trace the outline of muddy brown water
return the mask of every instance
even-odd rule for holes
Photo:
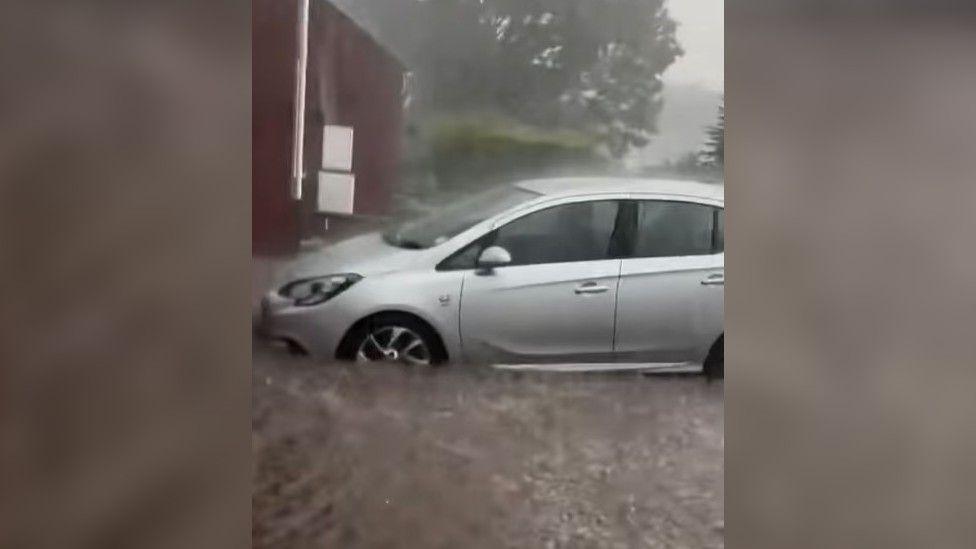
[[[255,344],[253,366],[252,439],[254,474],[252,541],[255,547],[718,547],[724,546],[723,465],[724,439],[723,384],[691,375],[505,373],[488,368],[455,365],[426,371],[316,363]]]

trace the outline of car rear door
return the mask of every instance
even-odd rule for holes
[[[630,246],[631,256],[622,260],[617,304],[614,351],[618,361],[669,363],[701,360],[709,347],[724,330],[724,209],[716,205],[673,200],[639,200],[628,206],[636,217],[636,233]]]
[[[474,245],[481,249],[491,245],[504,247],[512,256],[512,264],[484,272],[471,268],[464,275],[459,321],[464,352],[468,360],[499,362],[606,361],[612,358],[614,312],[621,261],[613,245],[619,203],[616,199],[574,202],[541,209],[504,224]],[[475,250],[466,253],[472,258],[478,256]]]

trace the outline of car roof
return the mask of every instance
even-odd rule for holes
[[[719,200],[724,202],[724,183],[706,183],[694,181],[647,178],[599,177],[565,177],[555,178],[526,180],[514,184],[519,188],[547,196],[563,196],[604,193],[649,193]]]

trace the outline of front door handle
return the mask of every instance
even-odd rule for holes
[[[577,295],[586,294],[595,294],[607,292],[610,288],[606,286],[601,286],[594,282],[587,282],[576,287],[574,291]]]
[[[724,273],[716,273],[709,276],[701,281],[701,285],[724,285]]]

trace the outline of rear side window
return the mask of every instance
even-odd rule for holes
[[[716,254],[724,248],[724,214],[720,208],[695,203],[664,201],[639,201],[637,213],[637,233],[634,240],[632,257],[668,257]]]

